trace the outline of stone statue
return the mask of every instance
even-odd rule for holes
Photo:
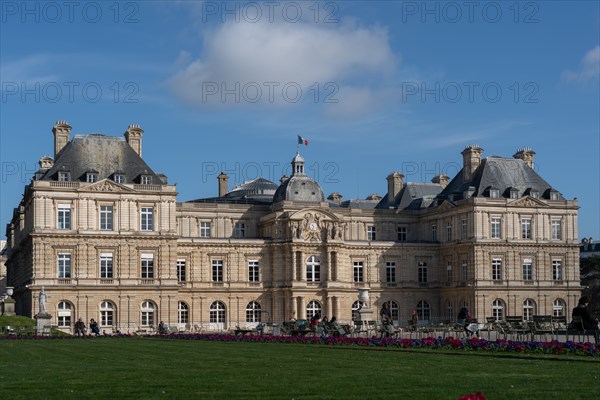
[[[46,312],[46,307],[47,295],[45,291],[43,285],[39,294],[39,313],[41,314],[45,314]]]

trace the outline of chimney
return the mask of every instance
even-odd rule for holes
[[[394,172],[387,176],[388,186],[387,201],[389,203],[393,202],[396,197],[403,187],[404,185],[403,179],[404,175],[398,172]]]
[[[219,197],[223,197],[228,191],[228,182],[229,176],[223,172],[221,172],[218,176],[218,195]]]
[[[142,128],[137,124],[131,124],[128,128],[124,135],[128,143],[133,150],[142,158],[142,137],[144,132]]]
[[[513,158],[523,160],[529,167],[533,169],[534,165],[534,155],[536,154],[531,148],[527,147],[524,148],[516,150],[518,151],[513,155]]]
[[[330,200],[339,205],[341,202],[342,196],[341,194],[337,192],[334,192],[330,194],[327,199]]]
[[[57,121],[52,130],[54,137],[54,159],[56,159],[56,155],[60,152],[70,140],[70,135],[72,128],[64,119]]]
[[[435,184],[439,184],[443,190],[448,184],[448,176],[443,174],[440,174],[432,178],[431,182]]]
[[[471,181],[474,172],[480,164],[481,160],[481,154],[483,153],[483,149],[477,145],[469,145],[462,151],[463,159],[463,177],[464,181]]]

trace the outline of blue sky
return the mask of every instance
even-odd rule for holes
[[[263,2],[39,2],[2,1],[0,13],[0,156],[2,165],[0,219],[4,228],[41,156],[53,153],[52,127],[58,119],[67,119],[76,135],[95,132],[120,136],[134,122],[144,128],[143,156],[152,168],[177,184],[180,201],[217,195],[217,174],[223,169],[235,183],[261,176],[276,182],[285,173],[296,150],[297,134],[309,139],[309,146],[301,148],[309,174],[321,184],[326,195],[339,191],[345,200],[386,193],[386,175],[397,170],[405,174],[408,181],[428,181],[439,172],[454,176],[462,166],[461,150],[468,144],[479,144],[488,155],[512,156],[518,148],[529,146],[536,152],[535,169],[567,198],[580,201],[579,236],[600,238],[600,15],[599,2],[423,2],[419,1]]]

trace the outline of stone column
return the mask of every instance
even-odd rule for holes
[[[298,303],[297,311],[298,319],[306,319],[306,309],[305,300],[303,296],[298,296],[297,299],[297,305]]]

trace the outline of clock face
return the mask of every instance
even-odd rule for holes
[[[317,230],[317,224],[313,222],[313,224],[312,222],[309,226],[310,229],[314,231]]]

